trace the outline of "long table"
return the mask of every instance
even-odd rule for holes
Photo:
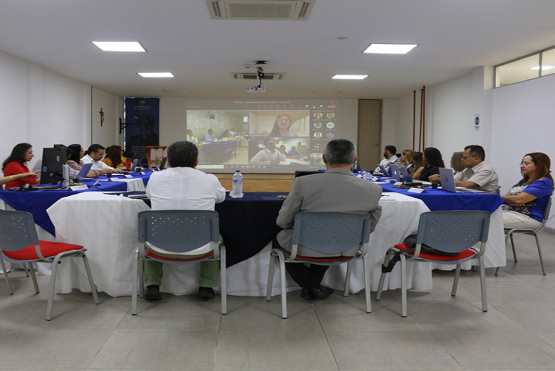
[[[133,276],[131,269],[132,261],[132,252],[137,243],[137,213],[148,208],[144,202],[123,197],[89,193],[63,198],[47,210],[56,228],[57,238],[62,241],[80,244],[87,247],[92,271],[98,288],[112,296],[130,296]],[[227,249],[228,261],[228,291],[230,295],[264,296],[270,255],[269,241],[280,230],[274,223],[283,200],[278,193],[246,193],[243,199],[233,199],[229,197],[217,207],[220,217],[221,232]],[[422,201],[399,194],[384,195],[380,203],[383,209],[381,219],[370,238],[371,261],[375,261],[374,286],[376,290],[383,257],[387,248],[402,241],[405,237],[415,232],[420,214],[429,210]],[[178,295],[193,293],[197,288],[199,265],[195,264],[185,266],[165,265],[161,291]],[[69,292],[74,288],[88,290],[88,284],[83,274],[84,270],[79,259],[74,261],[67,259],[59,269],[59,286],[63,292]],[[425,290],[432,288],[430,264],[424,263],[408,267],[409,287]],[[345,266],[331,267],[326,279],[326,284],[338,289],[342,289]],[[351,287],[353,292],[361,290],[364,286],[361,261],[354,265]],[[393,271],[385,288],[400,288],[400,271]],[[97,215],[101,209],[106,218],[91,218],[90,215]],[[276,272],[274,289],[279,291],[279,280]],[[294,289],[296,285],[291,281],[289,287]]]

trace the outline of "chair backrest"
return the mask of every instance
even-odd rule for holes
[[[301,244],[306,247],[317,252],[329,254],[336,254],[348,250],[356,245],[368,242],[371,229],[371,213],[363,214],[335,213],[334,212],[303,212],[296,214],[292,244]]]
[[[180,253],[190,251],[201,247],[211,242],[219,243],[219,217],[217,211],[199,210],[151,210],[138,213],[138,239],[140,243],[144,242],[148,242],[157,247],[171,252]]]
[[[552,200],[553,196],[551,196],[547,201],[545,206],[544,211],[543,217],[542,224],[537,230],[538,232],[542,231],[545,226],[547,222],[550,218],[549,216],[552,204]]]
[[[425,244],[438,250],[455,253],[467,250],[479,242],[486,242],[488,238],[490,218],[490,213],[483,211],[456,210],[454,211],[438,211],[428,212],[421,214],[417,234],[417,244]]]
[[[19,211],[0,210],[0,249],[6,251],[17,251],[25,248],[31,245],[38,245],[39,241],[35,227],[35,223],[31,214],[27,212]]]

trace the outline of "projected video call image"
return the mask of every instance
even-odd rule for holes
[[[289,173],[298,170],[309,170],[326,169],[321,159],[326,143],[330,140],[338,137],[338,131],[341,127],[338,120],[341,116],[338,104],[313,103],[309,104],[290,101],[273,104],[266,102],[203,101],[196,104],[187,105],[186,116],[186,125],[187,139],[197,143],[199,151],[199,169],[207,171],[216,171],[231,172],[237,169],[250,171],[275,172]],[[219,109],[202,109],[209,106]]]

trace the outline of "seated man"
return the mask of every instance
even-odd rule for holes
[[[215,141],[217,140],[216,136],[213,135],[213,129],[209,129],[205,135],[205,141]]]
[[[115,172],[121,172],[121,169],[114,169],[113,167],[109,166],[102,161],[105,153],[105,147],[98,144],[93,144],[88,148],[87,154],[80,160],[85,164],[92,163],[91,170],[96,170],[100,171],[104,174]]]
[[[400,160],[396,155],[396,147],[392,145],[386,145],[383,153],[384,159],[378,164],[384,167],[385,170],[389,170],[388,169],[391,164],[395,164],[399,165],[400,164]],[[379,167],[379,166],[373,171],[380,173],[381,171]]]
[[[455,185],[457,187],[471,188],[494,193],[498,193],[498,176],[495,172],[492,166],[484,162],[485,158],[485,152],[482,146],[476,145],[470,145],[465,147],[465,150],[461,159],[464,169],[454,175]],[[438,174],[430,176],[430,180],[434,183],[440,183],[440,178]]]
[[[198,164],[198,147],[192,143],[185,141],[178,141],[171,144],[167,150],[169,167],[165,171],[152,173],[146,192],[151,201],[152,210],[214,210],[215,204],[225,200],[225,190],[221,185],[217,177],[195,169]],[[210,299],[216,297],[212,287],[218,287],[219,261],[201,261],[198,297],[204,299]],[[161,299],[159,288],[163,274],[163,264],[155,261],[144,261],[143,267],[146,290],[145,298],[148,302]],[[210,243],[195,250],[182,254],[173,254],[152,245],[147,244],[147,249],[160,256],[179,259],[199,257],[218,247]]]
[[[296,150],[296,146],[292,146],[290,150],[287,152],[287,156],[294,157],[300,157],[300,155],[298,151]]]
[[[358,158],[355,152],[355,147],[353,143],[344,139],[335,139],[328,143],[322,157],[327,169],[326,173],[297,177],[293,183],[292,188],[279,213],[277,225],[285,229],[278,233],[274,242],[287,251],[291,251],[295,215],[300,212],[336,212],[360,214],[372,213],[372,221],[371,229],[374,229],[381,215],[381,207],[379,203],[382,192],[382,188],[374,183],[355,177],[350,170],[352,165]],[[291,276],[302,288],[301,297],[308,300],[324,299],[334,292],[331,288],[320,285],[328,266],[312,264],[308,267],[300,264],[286,264],[286,268]],[[299,245],[298,255],[317,257],[330,257],[328,255],[321,254]],[[358,246],[343,254],[347,256],[354,256],[358,250]]]
[[[277,165],[281,162],[286,160],[285,154],[280,151],[276,149],[276,145],[272,139],[265,139],[264,142],[265,149],[259,151],[249,162],[249,164],[262,165],[269,165],[273,164]]]

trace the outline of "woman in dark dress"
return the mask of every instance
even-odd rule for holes
[[[433,147],[429,147],[424,150],[423,156],[424,166],[419,168],[413,173],[412,177],[416,180],[429,181],[429,177],[435,174],[439,174],[439,168],[444,168],[445,166],[443,161],[442,156],[439,150]]]

